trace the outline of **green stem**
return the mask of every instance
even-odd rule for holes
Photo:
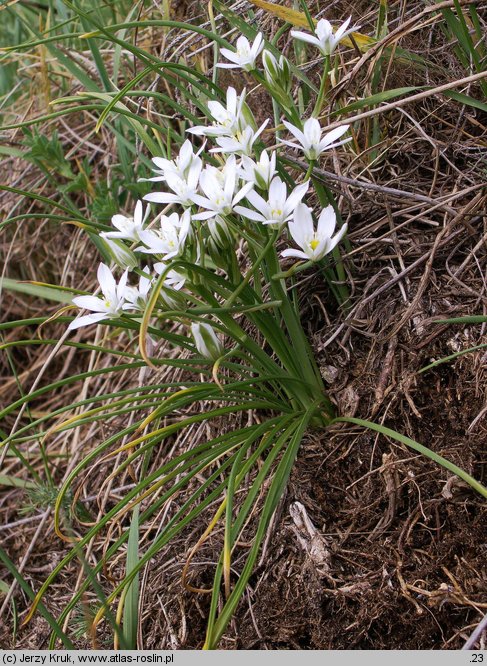
[[[341,254],[339,248],[335,247],[332,252],[333,259],[335,260],[336,271],[338,278],[339,283],[336,286],[340,294],[340,304],[346,308],[350,306],[350,295],[349,290],[346,283],[347,278],[343,263],[341,258]]]
[[[309,180],[311,177],[315,164],[315,160],[310,160],[309,163],[308,169],[307,169],[304,180],[305,182]]]
[[[313,112],[311,116],[317,118],[320,114],[324,99],[326,95],[328,87],[328,81],[330,65],[330,55],[326,55],[325,58],[323,74],[322,73],[319,91],[315,106]]]

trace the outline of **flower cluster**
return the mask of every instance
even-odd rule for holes
[[[346,233],[346,224],[335,233],[336,217],[331,205],[320,212],[315,230],[312,209],[304,202],[311,184],[310,178],[296,184],[279,159],[280,152],[285,146],[300,151],[312,165],[326,151],[342,145],[351,139],[341,139],[350,127],[345,125],[324,133],[317,118],[309,118],[300,127],[284,119],[283,124],[295,141],[281,140],[270,150],[263,141],[270,121],[266,119],[259,127],[246,101],[245,88],[240,94],[232,87],[228,87],[225,103],[212,100],[207,103],[209,124],[188,128],[187,133],[204,141],[197,151],[189,138],[184,141],[175,157],[153,157],[154,175],[144,180],[156,183],[159,189],[143,197],[147,203],[164,205],[165,209],[149,222],[150,208],[138,200],[132,218],[119,214],[112,217],[113,230],[100,234],[111,257],[126,269],[118,283],[107,265],[101,263],[97,272],[102,296],[79,296],[73,299],[74,305],[92,312],[74,320],[70,325],[72,329],[130,313],[137,315],[145,310],[153,283],[164,275],[160,293],[161,305],[171,308],[183,307],[191,289],[191,271],[183,266],[208,265],[209,258],[216,267],[226,273],[225,261],[241,239],[240,230],[268,237],[267,227],[277,235],[287,233],[300,249],[284,249],[281,256],[319,262],[335,248]],[[282,55],[278,61],[264,46],[263,36],[259,34],[252,45],[244,36],[238,39],[236,52],[223,48],[220,53],[233,63],[221,67],[240,67],[249,72],[257,67],[257,59],[261,54],[265,77],[269,81],[279,81],[280,89],[289,91],[291,79],[289,63]],[[200,322],[191,325],[196,349],[205,357],[215,359],[223,350],[209,323]],[[128,272],[135,269],[138,274],[138,286],[128,285]],[[327,26],[321,20],[317,28],[318,38],[324,43]],[[336,44],[347,33],[348,21],[335,35]],[[207,141],[214,145],[205,151]]]

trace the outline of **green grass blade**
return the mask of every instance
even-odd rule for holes
[[[137,574],[131,583],[126,589],[124,597],[123,620],[123,633],[126,645],[128,649],[136,649],[137,645],[138,614],[139,594],[139,578]],[[137,567],[139,559],[138,545],[139,541],[139,506],[136,506],[133,511],[129,532],[126,561],[126,573],[128,574]]]
[[[32,601],[35,597],[35,595],[29,584],[25,580],[22,575],[18,572],[15,566],[11,561],[5,551],[0,546],[0,559],[5,567],[14,578],[28,598]],[[42,602],[38,606],[39,614],[46,620],[56,636],[61,640],[64,646],[68,649],[75,649],[75,647],[67,635],[63,631],[61,626],[47,610]]]
[[[450,98],[464,105],[472,107],[480,110],[487,113],[487,103],[481,101],[468,95],[454,91],[450,90],[445,90],[442,94],[446,97]]]
[[[355,424],[382,434],[394,440],[402,443],[432,460],[436,463],[465,481],[469,485],[478,493],[485,498],[487,498],[487,489],[470,475],[462,469],[435,452],[412,439],[393,430],[384,426],[368,421],[352,417],[340,417],[335,419],[332,423],[340,422]]]
[[[0,278],[0,291],[4,289],[34,296],[39,299],[58,302],[67,304],[72,302],[72,294],[68,293],[62,287],[46,286],[8,278]]]
[[[281,498],[286,485],[304,433],[317,406],[313,405],[303,417],[302,413],[297,421],[292,424],[289,431],[290,437],[289,443],[273,477],[261,514],[256,534],[250,551],[241,574],[231,594],[227,600],[213,626],[210,627],[204,649],[215,649],[227,626],[243,594],[254,567],[267,528],[274,512]]]
[[[415,91],[426,89],[424,86],[408,86],[380,92],[358,100],[332,112],[330,115],[333,116],[341,115],[367,107],[372,107],[390,100]]]
[[[450,361],[469,353],[472,353],[478,351],[487,347],[487,343],[484,343],[471,347],[441,358],[425,366],[418,371],[418,374],[421,374],[439,365]]]
[[[483,323],[487,322],[487,316],[483,315],[473,315],[469,316],[464,316],[460,317],[450,318],[436,320],[432,323],[443,324],[451,324],[464,323],[468,324]]]

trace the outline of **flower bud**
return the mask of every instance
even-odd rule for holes
[[[184,294],[184,292],[176,290],[172,288],[163,287],[160,292],[159,297],[159,302],[163,305],[166,310],[176,310],[185,311],[187,308],[187,303]]]
[[[234,242],[234,237],[226,221],[221,216],[217,216],[206,221],[210,237],[216,247],[222,249],[233,246]]]
[[[289,62],[282,54],[278,61],[270,51],[265,50],[262,57],[264,69],[265,77],[270,86],[279,88],[287,94],[289,94],[291,87],[291,71]]]
[[[132,270],[138,266],[138,261],[133,252],[121,240],[106,238],[100,238],[100,239],[104,247],[114,262],[122,268]]]
[[[251,129],[255,132],[258,128],[255,118],[252,111],[246,102],[243,103],[241,114],[244,121],[245,125],[241,127],[241,131],[243,131],[246,125],[251,127]]]
[[[264,50],[262,55],[262,59],[263,63],[265,76],[268,81],[275,81],[278,77],[278,64],[276,59],[274,55],[268,50]]]
[[[224,349],[215,332],[209,323],[201,322],[193,322],[191,325],[191,330],[198,352],[204,357],[210,360],[216,361],[222,356]]]

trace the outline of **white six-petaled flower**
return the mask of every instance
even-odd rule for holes
[[[175,171],[165,171],[165,181],[167,185],[173,192],[155,192],[147,194],[144,198],[146,201],[165,204],[173,203],[188,207],[192,205],[193,195],[197,193],[198,183],[202,168],[202,163],[198,157],[198,161],[193,161],[188,169],[186,178],[181,178]]]
[[[249,192],[253,188],[253,183],[247,183],[235,193],[238,181],[236,160],[235,155],[231,155],[217,177],[215,174],[215,169],[211,167],[203,170],[200,179],[200,187],[206,197],[196,194],[193,198],[193,202],[205,210],[193,216],[193,219],[200,220],[205,220],[218,215],[229,215],[233,210],[238,202],[242,200]]]
[[[299,31],[292,30],[291,34],[294,38],[311,44],[317,47],[324,56],[331,55],[338,45],[341,40],[354,31],[358,30],[358,26],[347,29],[352,17],[349,17],[335,32],[327,19],[321,19],[316,26],[315,35]]]
[[[189,177],[189,173],[191,169],[197,172],[201,171],[201,159],[198,155],[203,151],[204,145],[195,154],[191,143],[188,138],[181,146],[178,156],[172,160],[160,157],[151,158],[156,168],[154,170],[157,175],[153,177],[141,180],[156,182],[165,181],[168,173],[172,173],[181,179],[187,181]]]
[[[153,282],[153,278],[147,277],[146,273],[150,275],[149,267],[147,265],[141,269],[144,275],[140,275],[138,287],[128,286],[126,287],[125,296],[125,302],[122,306],[123,310],[130,310],[132,309],[140,311],[144,311],[147,303],[148,297]]]
[[[233,87],[228,87],[226,95],[226,108],[221,102],[212,100],[208,102],[208,108],[211,115],[214,120],[213,124],[209,126],[195,126],[186,131],[199,136],[207,136],[211,137],[224,136],[232,136],[238,132],[243,130],[248,124],[244,112],[245,97],[246,93],[245,88],[239,96]]]
[[[219,147],[211,149],[210,152],[215,153],[235,154],[249,156],[253,155],[253,147],[255,142],[261,134],[269,122],[268,118],[256,132],[250,125],[246,127],[241,131],[236,132],[233,136],[229,137],[222,136],[220,137],[216,137],[216,142]]]
[[[107,265],[101,263],[98,268],[97,276],[103,297],[94,296],[92,295],[78,296],[73,298],[73,303],[80,308],[92,311],[93,314],[85,315],[76,319],[69,324],[68,330],[72,330],[107,319],[119,316],[123,311],[123,307],[126,297],[128,270],[125,270],[117,284],[111,271]]]
[[[302,131],[297,127],[286,121],[283,121],[284,125],[299,143],[296,143],[284,140],[279,140],[286,145],[303,150],[305,156],[311,160],[316,160],[325,151],[347,143],[352,138],[348,138],[341,141],[336,141],[349,129],[349,125],[345,125],[334,129],[326,133],[322,138],[322,129],[319,122],[316,118],[309,118],[304,124]]]
[[[256,162],[246,156],[243,156],[239,173],[240,177],[247,182],[253,182],[259,189],[268,190],[271,182],[276,173],[276,152],[272,153],[270,159],[266,150],[263,150],[260,155],[259,160]]]
[[[191,216],[188,208],[181,217],[176,212],[168,216],[162,216],[159,228],[142,231],[140,235],[145,247],[141,246],[135,249],[141,252],[160,255],[166,261],[181,254],[184,249],[186,239],[189,233]]]
[[[260,32],[256,37],[252,45],[245,36],[240,36],[236,43],[236,50],[232,51],[226,48],[221,48],[220,53],[228,60],[233,64],[218,64],[217,67],[222,68],[241,68],[246,71],[252,71],[255,67],[256,60],[264,47],[263,36]]]
[[[289,223],[289,230],[292,237],[301,250],[293,249],[286,249],[280,254],[284,257],[294,257],[314,261],[318,261],[334,249],[348,230],[345,223],[333,237],[336,225],[336,214],[331,204],[323,209],[319,217],[316,231],[314,227],[312,213],[310,208],[301,202],[296,208],[292,219]]]
[[[240,214],[249,219],[278,227],[282,225],[291,218],[295,208],[305,195],[309,187],[310,181],[308,181],[295,187],[288,198],[287,188],[285,183],[277,177],[272,180],[269,189],[267,201],[254,190],[250,191],[247,195],[247,200],[251,203],[255,210],[250,209],[240,206],[235,206],[235,212]]]
[[[146,208],[145,214],[144,214],[142,201],[138,200],[136,204],[133,217],[129,217],[119,214],[112,216],[111,220],[113,225],[118,231],[103,232],[99,235],[104,238],[116,238],[134,241],[134,242],[139,240],[139,232],[141,231],[149,213],[149,207]]]

